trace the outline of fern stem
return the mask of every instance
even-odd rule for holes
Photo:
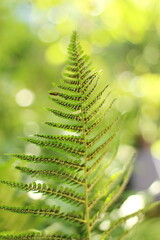
[[[85,164],[84,170],[85,186],[85,203],[86,223],[88,237],[87,240],[90,240],[91,238],[91,231],[90,224],[89,207],[89,201],[88,197],[89,199],[88,192],[88,185],[87,178],[88,174],[87,169],[88,171],[87,166],[87,142],[86,138],[85,125],[85,117],[83,112],[82,101],[81,99],[81,111],[82,115],[83,129],[84,142],[85,146],[84,158]]]
[[[84,170],[85,188],[85,216],[86,224],[87,236],[86,240],[91,240],[91,230],[90,223],[89,206],[89,202],[88,185],[87,178],[88,174],[87,161],[87,144],[85,123],[86,115],[85,117],[85,112],[83,106],[83,80],[79,65],[77,60],[77,67],[79,71],[79,76],[81,88],[80,93],[81,94],[80,103],[81,116],[82,122],[83,125],[82,130],[84,141]],[[77,44],[77,33],[75,36],[75,44]],[[76,58],[79,55],[76,49],[75,52]]]
[[[91,234],[90,223],[89,208],[88,189],[87,174],[88,176],[87,169],[87,143],[85,129],[85,123],[83,126],[84,141],[85,145],[85,156],[84,154],[85,166],[84,170],[85,178],[85,203],[86,219],[86,223],[88,236],[88,240],[92,239],[91,238]],[[84,117],[83,110],[82,108],[82,119],[84,122]]]

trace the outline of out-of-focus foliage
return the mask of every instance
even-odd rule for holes
[[[137,136],[142,136],[144,140],[151,144],[151,151],[154,157],[160,158],[160,128],[159,124],[160,118],[160,74],[159,70],[160,60],[160,44],[159,40],[160,36],[160,0],[154,0],[69,0],[22,0],[0,0],[0,101],[0,154],[7,153],[23,153],[40,154],[40,149],[31,144],[25,144],[16,137],[19,136],[29,136],[44,129],[47,135],[47,130],[41,122],[47,121],[49,117],[47,112],[42,109],[49,105],[47,98],[47,92],[51,87],[51,82],[56,82],[61,78],[60,73],[67,58],[65,49],[68,44],[69,36],[73,30],[77,29],[81,37],[84,50],[91,55],[96,66],[103,69],[103,78],[109,80],[119,98],[117,104],[118,110],[124,113],[128,113],[123,130],[123,143],[137,147]],[[0,178],[3,178],[2,172],[7,176],[8,172],[7,167],[13,164],[7,156],[1,156]],[[120,153],[121,157],[125,157],[126,151],[130,150],[130,146],[122,146]],[[0,202],[7,190],[1,187]],[[10,221],[14,222],[15,218],[15,214],[9,214]],[[9,215],[2,215],[0,220],[5,222]],[[6,226],[5,230],[13,229],[11,224]],[[18,225],[17,230],[25,229],[22,225]],[[15,179],[19,178],[16,172],[12,174]],[[26,228],[30,227],[29,222],[25,225]],[[8,161],[5,170],[3,165]],[[21,200],[25,206],[25,198]],[[27,219],[25,215],[23,219]]]
[[[127,239],[130,240],[138,239],[143,240],[159,240],[159,220],[155,219],[150,219],[152,220],[148,220],[142,223],[137,227],[135,231],[131,232],[133,233],[129,235]],[[146,229],[150,229],[150,231],[146,231]]]

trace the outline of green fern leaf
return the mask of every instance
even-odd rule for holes
[[[73,184],[84,185],[85,183],[84,179],[81,178],[76,176],[72,173],[73,172],[69,173],[66,171],[62,172],[62,171],[44,170],[35,170],[25,167],[16,166],[16,169],[20,170],[22,172],[32,176],[40,176],[50,178],[58,178],[67,180],[69,183]]]
[[[72,120],[80,122],[81,121],[81,117],[80,114],[70,114],[62,112],[62,111],[51,109],[48,108],[47,110],[59,117],[62,118],[69,120]]]
[[[46,122],[46,124],[52,127],[59,128],[64,129],[62,130],[69,131],[79,133],[82,131],[82,126],[80,125],[76,125],[62,124],[51,122]]]
[[[84,164],[80,164],[80,161],[76,160],[66,159],[68,160],[64,160],[57,158],[49,157],[39,156],[41,157],[32,155],[15,154],[6,154],[20,159],[23,160],[24,160],[35,163],[50,164],[55,164],[59,166],[66,166],[68,168],[75,169],[76,171],[83,170],[84,168]]]
[[[60,142],[48,141],[42,141],[34,139],[26,138],[22,138],[22,139],[27,141],[28,142],[35,144],[42,147],[48,147],[52,149],[56,149],[61,151],[68,152],[70,154],[76,155],[79,156],[83,156],[84,152],[84,150],[76,148],[71,147],[71,145],[64,144]]]
[[[57,141],[64,142],[68,142],[73,144],[74,143],[78,144],[80,145],[84,143],[84,139],[78,136],[68,135],[63,135],[65,136],[59,135],[60,136],[56,135],[45,135],[35,134],[35,136],[43,138]]]
[[[78,95],[70,95],[58,92],[50,92],[50,95],[53,96],[57,96],[62,98],[63,99],[72,101],[76,102],[74,101],[80,102],[81,98],[81,96],[80,95],[76,96]]]
[[[51,207],[53,208],[48,207],[47,209],[42,209],[24,208],[16,207],[4,206],[0,206],[0,209],[5,210],[12,212],[25,214],[29,214],[29,213],[34,215],[38,215],[47,217],[58,218],[63,219],[67,221],[76,222],[81,224],[85,222],[85,220],[81,218],[81,215],[76,214],[72,212],[73,213],[63,214],[65,213],[60,213],[59,207],[53,206]]]
[[[72,238],[66,235],[58,233],[52,234],[45,234],[30,232],[32,233],[29,233],[13,235],[7,234],[9,235],[4,234],[6,235],[0,235],[0,239],[13,240],[39,240],[37,239],[42,240],[72,240]]]
[[[72,35],[68,50],[69,57],[62,82],[56,88],[50,92],[50,99],[56,105],[56,109],[48,108],[47,110],[56,116],[57,122],[46,122],[47,125],[51,126],[53,131],[50,135],[40,134],[34,135],[39,139],[29,138],[22,138],[33,144],[54,150],[51,156],[40,156],[16,154],[11,155],[17,158],[37,165],[36,169],[16,165],[16,169],[35,178],[46,178],[45,183],[49,179],[53,186],[48,188],[48,184],[36,184],[35,182],[28,184],[10,181],[1,180],[2,183],[19,190],[28,191],[32,191],[44,194],[48,197],[53,197],[60,200],[59,205],[42,209],[32,207],[28,208],[24,208],[5,206],[0,206],[0,209],[20,213],[51,217],[61,222],[67,221],[71,223],[71,227],[75,226],[76,235],[54,234],[47,235],[30,233],[22,235],[0,235],[1,239],[68,239],[76,240],[80,239],[87,240],[91,240],[95,233],[97,222],[106,211],[110,208],[120,195],[124,189],[130,176],[131,171],[130,162],[126,164],[122,170],[112,175],[104,175],[114,162],[118,147],[119,132],[121,124],[122,118],[119,113],[115,110],[114,105],[115,100],[112,96],[108,84],[102,86],[100,78],[101,72],[92,70],[91,63],[88,56],[84,54],[75,31]],[[141,214],[143,210],[134,214],[118,220],[114,222],[111,226],[98,240],[105,240],[115,228],[131,217]],[[67,212],[67,206],[65,211],[60,211],[61,203],[65,203],[75,210],[72,212]],[[54,128],[60,129],[63,134],[59,135],[54,135]],[[41,167],[41,163],[49,165],[42,165],[48,168]]]
[[[76,87],[74,85],[74,89],[71,84],[71,86],[68,84],[64,84],[67,86],[62,85],[58,85],[59,88],[70,92],[73,93],[77,92],[78,94],[80,91],[80,86]]]
[[[62,188],[62,186],[60,189],[56,188],[47,187],[46,184],[42,184],[38,183],[38,184],[35,182],[28,184],[21,183],[17,182],[5,181],[1,180],[0,182],[9,186],[15,188],[26,191],[34,191],[37,193],[42,193],[42,194],[50,196],[64,199],[65,197],[67,202],[72,202],[72,201],[78,205],[80,204],[84,204],[84,196],[77,193],[71,189],[66,188]]]

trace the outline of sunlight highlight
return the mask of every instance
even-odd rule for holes
[[[108,220],[103,221],[99,226],[99,228],[102,232],[103,231],[107,230],[110,226],[110,221]]]
[[[137,194],[138,195],[133,195],[128,197],[126,201],[124,202],[120,208],[120,216],[122,216],[123,217],[133,213],[143,208],[144,208],[145,204],[145,199],[143,195]]]
[[[138,217],[136,216],[134,217],[133,217],[127,220],[125,224],[125,229],[131,229],[138,221]]]
[[[44,199],[45,197],[42,193],[38,193],[35,191],[29,191],[28,194],[29,197],[34,200]],[[44,182],[40,180],[34,181],[37,183],[38,185],[38,183],[43,184]]]
[[[29,193],[28,191],[28,195],[31,199],[36,200],[42,199],[43,196],[42,193],[37,193],[33,191],[30,191]]]
[[[155,195],[160,194],[160,181],[156,180],[158,181],[153,182],[149,188],[148,191],[150,194]]]
[[[15,99],[16,97],[16,102],[19,106],[24,107],[30,106],[33,102],[35,98],[35,97],[34,93],[27,89],[22,89],[17,93]]]

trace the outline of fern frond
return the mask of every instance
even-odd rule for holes
[[[87,174],[88,172],[89,176],[93,176],[91,175],[94,174],[94,177],[91,177],[88,184],[88,190],[91,191],[92,191],[92,190],[96,185],[103,177],[104,172],[108,170],[106,169],[109,168],[111,164],[114,159],[116,154],[114,152],[113,154],[109,160],[104,162],[105,157],[104,159],[105,154],[100,155],[103,157],[98,158],[98,160],[92,165],[87,170]],[[103,164],[101,163],[103,160]]]
[[[82,144],[84,143],[84,139],[83,138],[79,136],[69,135],[49,135],[35,134],[35,136],[42,138],[48,139],[56,141],[64,142],[68,142],[72,144],[74,143],[78,144]]]
[[[20,138],[26,141],[37,145],[43,147],[48,147],[52,149],[57,149],[57,151],[60,150],[64,151],[70,154],[72,154],[78,156],[83,156],[84,154],[84,150],[76,148],[71,147],[71,145],[64,144],[60,142],[48,141],[42,141],[34,139],[28,138]]]
[[[65,71],[76,72],[78,72],[79,68],[78,70],[78,66],[73,66],[75,67],[70,66],[66,66],[65,69]],[[75,82],[76,82],[76,81],[75,80]]]
[[[53,206],[51,207],[53,208],[41,209],[23,208],[17,207],[1,206],[0,204],[0,209],[5,210],[12,212],[26,214],[30,214],[43,216],[48,217],[64,219],[64,220],[74,222],[83,223],[86,221],[82,219],[80,215],[76,215],[75,213],[67,213],[69,214],[60,213],[60,211],[59,207]]]
[[[66,78],[67,76],[67,80],[68,78],[71,79],[78,80],[79,78],[79,72],[71,72],[73,73],[64,72],[63,74]],[[75,60],[76,60],[76,59],[75,58]]]
[[[13,240],[39,240],[37,239],[42,240],[71,240],[73,239],[69,236],[65,234],[65,235],[60,233],[48,234],[33,232],[29,232],[25,233],[12,235],[10,234],[1,235],[0,233],[0,239]]]
[[[76,80],[78,81],[72,80],[64,79],[64,82],[70,85],[72,85],[78,87],[79,87],[80,83],[80,81]]]
[[[46,157],[42,156],[38,157],[33,155],[14,154],[6,154],[20,159],[23,160],[24,160],[35,163],[52,164],[56,164],[61,166],[65,166],[69,168],[72,168],[76,170],[82,170],[84,169],[84,165],[79,163],[81,162],[77,160],[72,161],[74,160],[64,160],[56,158],[50,157]]]
[[[61,111],[48,108],[47,109],[47,110],[59,117],[69,120],[72,120],[80,122],[81,121],[81,117],[80,114],[70,114],[62,112]]]
[[[71,173],[67,173],[67,171],[63,172],[61,171],[45,170],[35,170],[25,167],[16,166],[16,169],[20,170],[21,172],[25,173],[34,177],[35,176],[42,176],[50,178],[56,177],[58,178],[67,180],[69,183],[79,185],[84,185],[85,182],[84,179],[83,179],[79,177],[75,176],[75,174]]]
[[[91,153],[87,155],[87,160],[90,161],[98,155],[96,154],[100,154],[98,153],[105,149],[106,146],[116,137],[116,133],[113,135],[108,139],[107,140],[107,141],[102,144],[102,145],[98,147]]]
[[[80,125],[74,125],[64,124],[60,124],[52,122],[44,122],[48,125],[51,126],[51,127],[64,129],[66,131],[70,131],[80,133],[81,132],[83,127]]]
[[[101,190],[99,190],[90,202],[89,205],[89,209],[91,210],[100,199],[105,196],[109,194],[109,191],[110,193],[113,187],[122,176],[124,173],[124,171],[118,171],[120,172],[116,173],[110,177],[110,179],[106,182],[105,186],[103,186]]]
[[[71,84],[71,87],[68,83],[66,86],[60,85],[58,85],[59,88],[70,92],[72,93],[76,93],[74,92],[79,93],[80,91],[80,87],[79,86],[77,87],[74,86],[74,89]]]
[[[83,79],[82,83],[82,87],[84,93],[86,89],[87,90],[89,86],[93,83],[95,79],[99,78],[99,76],[98,72],[93,72],[95,73],[91,73],[90,76],[86,77],[88,78]]]
[[[95,131],[96,126],[99,125],[109,112],[109,109],[106,110],[108,111],[106,111],[102,114],[95,120],[94,121],[91,126],[86,128],[85,131],[86,135],[89,135],[94,129]]]
[[[56,188],[48,188],[46,184],[42,184],[34,182],[29,184],[19,183],[20,182],[15,182],[0,180],[0,182],[14,188],[16,188],[20,190],[29,191],[34,191],[37,193],[42,193],[42,194],[63,199],[65,198],[67,202],[72,202],[72,201],[76,203],[77,205],[85,203],[84,202],[84,196],[77,193],[71,189],[61,187],[60,189]]]
[[[12,154],[12,156],[32,163],[36,163],[36,169],[26,167],[19,166],[15,167],[22,172],[36,178],[46,177],[46,183],[48,178],[51,185],[53,180],[53,186],[49,187],[44,184],[31,183],[27,184],[1,180],[1,183],[20,190],[31,191],[44,194],[47,196],[57,198],[54,200],[60,199],[60,205],[64,203],[76,209],[76,213],[62,213],[57,207],[40,209],[28,208],[21,208],[5,206],[0,206],[0,208],[8,211],[20,213],[29,213],[35,215],[46,216],[54,218],[59,218],[59,221],[64,223],[64,220],[72,222],[74,228],[74,223],[80,223],[80,226],[75,225],[76,236],[48,235],[34,235],[17,236],[17,239],[48,239],[79,239],[90,240],[95,232],[95,225],[102,214],[106,212],[110,208],[120,195],[124,189],[130,176],[131,169],[130,164],[124,163],[125,167],[113,176],[105,175],[114,162],[118,147],[118,143],[119,131],[121,123],[121,117],[114,107],[114,100],[108,85],[100,81],[101,72],[92,68],[89,57],[83,53],[83,50],[79,42],[77,33],[73,32],[68,49],[69,58],[63,76],[62,82],[56,86],[56,89],[50,92],[50,98],[56,107],[55,109],[50,108],[46,109],[55,116],[55,122],[46,122],[47,125],[52,127],[51,131],[57,128],[63,133],[60,135],[55,135],[51,132],[48,134],[35,134],[36,139],[30,138],[22,138],[33,144],[53,150],[50,156],[40,156],[16,154]],[[111,227],[109,232],[105,232],[102,239],[106,239],[114,227],[126,220],[121,218],[120,222],[116,222]],[[49,164],[44,170],[42,164]],[[98,204],[102,202],[102,204],[97,211]],[[7,239],[14,239],[9,234]],[[60,188],[62,184],[65,184],[64,188]],[[80,238],[77,238],[78,232],[80,233]],[[66,135],[66,131],[71,132]],[[77,214],[82,211],[82,215]]]
[[[78,58],[77,59],[77,63],[80,71],[82,72],[82,68],[85,69],[87,68],[84,68],[88,62],[90,64],[89,56],[87,55],[83,55],[82,57]]]
[[[114,119],[112,123],[104,129],[98,134],[94,137],[87,143],[88,147],[90,147],[94,144],[102,137],[113,127],[114,127],[115,123],[119,120],[119,117],[115,118],[117,119]],[[117,131],[118,130],[114,128],[112,132],[113,134],[113,131]]]
[[[107,90],[108,86],[109,85],[105,86],[103,90],[88,104],[85,106],[84,111],[86,114],[87,112],[87,111],[91,109],[91,107],[97,103],[97,102],[101,97],[103,93]],[[106,98],[110,95],[110,91],[106,97]]]
[[[76,102],[74,101],[80,102],[81,98],[81,96],[79,95],[70,95],[58,92],[50,92],[50,95],[53,96],[57,96],[62,98],[63,99],[72,101]],[[51,98],[52,100],[54,99],[52,98]]]
[[[50,99],[59,105],[67,109],[76,110],[74,111],[80,110],[81,105],[79,103],[75,104],[64,101],[56,98],[52,98]]]
[[[96,118],[96,114],[98,113],[105,103],[107,99],[106,97],[97,108],[87,116],[85,118],[85,123],[89,122],[94,116],[94,120]],[[108,110],[108,112],[111,108],[115,100],[116,99],[114,99],[109,106],[108,106],[106,110]]]
[[[107,150],[103,153],[96,159],[95,160],[87,169],[87,173],[91,175],[100,167],[102,162],[104,161],[105,161],[104,165],[103,163],[102,165],[101,174],[97,175],[96,178],[95,182],[99,181],[99,179],[100,179],[102,175],[104,170],[106,171],[109,166],[111,165],[114,160],[116,156],[119,142],[117,141],[115,144],[115,145],[112,150],[112,152],[108,160],[106,161],[105,160],[105,158],[108,154],[109,148],[107,152]],[[92,183],[89,187],[89,189],[92,189],[93,188]]]

